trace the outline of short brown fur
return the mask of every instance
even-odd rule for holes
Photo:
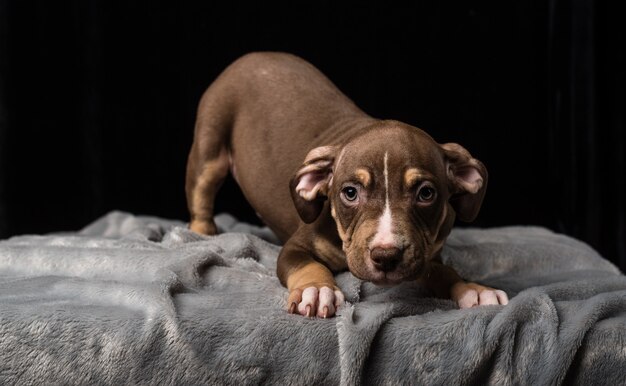
[[[381,284],[393,284],[405,280],[422,280],[437,296],[454,298],[461,307],[482,304],[480,293],[498,291],[472,283],[465,283],[454,270],[440,263],[439,253],[458,213],[463,220],[472,220],[478,213],[487,183],[486,168],[457,144],[439,145],[421,129],[396,121],[374,119],[363,112],[314,67],[300,58],[284,53],[253,53],[240,58],[225,70],[206,91],[199,104],[193,145],[188,160],[186,190],[192,230],[206,234],[214,234],[213,210],[216,193],[229,170],[237,170],[236,179],[249,202],[284,243],[277,264],[277,275],[289,291],[287,310],[305,315],[331,316],[342,301],[342,296],[334,280],[334,273],[348,268],[355,276]],[[497,299],[506,304],[505,297],[499,291]],[[334,293],[332,300],[327,299],[322,294]],[[350,196],[346,196],[345,186],[351,187]],[[309,294],[319,292],[319,298]]]

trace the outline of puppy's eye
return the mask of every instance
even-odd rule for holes
[[[354,202],[358,197],[358,192],[357,188],[350,186],[346,187],[342,189],[342,194],[347,201]]]
[[[429,203],[433,201],[436,195],[436,190],[432,187],[427,185],[423,185],[419,190],[417,196],[418,202],[423,203]]]

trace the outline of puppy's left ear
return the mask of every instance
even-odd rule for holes
[[[441,146],[444,151],[445,155],[448,178],[452,187],[452,195],[450,199],[450,203],[455,210],[459,219],[466,222],[470,222],[474,220],[478,214],[485,195],[488,179],[488,174],[484,165],[478,160],[472,157],[470,153],[463,147],[455,143],[448,143]]]
[[[321,212],[328,193],[333,174],[333,165],[335,160],[336,150],[336,146],[325,146],[312,149],[307,155],[303,163],[290,181],[290,192],[297,211],[302,220],[307,224],[315,221]]]

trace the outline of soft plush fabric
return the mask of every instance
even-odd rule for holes
[[[337,278],[349,303],[340,309],[338,316],[324,320],[287,314],[284,310],[286,292],[275,276],[276,257],[281,247],[260,239],[275,240],[269,230],[241,224],[225,214],[216,219],[224,234],[207,238],[191,232],[180,222],[113,212],[76,233],[16,237],[0,242],[0,384],[326,384],[440,384],[613,384],[626,384],[626,277],[584,243],[535,227],[454,230],[445,247],[444,260],[469,279],[506,289],[512,299],[508,306],[490,306],[459,310],[450,300],[434,299],[413,283],[381,289],[343,272]]]

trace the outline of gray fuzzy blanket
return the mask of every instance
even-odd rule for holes
[[[423,290],[410,282],[394,288],[378,288],[343,272],[337,279],[349,302],[334,319],[309,319],[284,312],[286,293],[274,274],[279,247],[263,240],[273,238],[269,231],[239,223],[225,214],[218,218],[219,227],[229,232],[213,237],[198,236],[185,229],[183,223],[113,212],[76,233],[17,237],[0,242],[0,384],[326,384],[435,384],[440,385],[463,384],[626,384],[626,277],[584,243],[535,227],[512,227],[482,230],[455,230],[447,242],[443,258],[466,278],[505,289],[512,299],[509,305],[458,310],[451,301],[423,297]]]

